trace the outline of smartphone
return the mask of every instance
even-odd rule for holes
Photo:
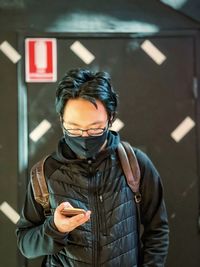
[[[61,212],[62,214],[67,216],[70,217],[81,214],[85,214],[87,212],[83,209],[75,208],[64,208]]]

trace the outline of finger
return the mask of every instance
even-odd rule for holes
[[[91,211],[87,211],[85,214],[81,214],[74,216],[70,218],[69,219],[69,223],[71,223],[75,225],[76,225],[76,227],[84,223],[88,220],[90,219],[90,217]]]
[[[64,209],[65,208],[73,208],[71,204],[68,202],[63,202],[57,207],[57,211],[60,211]]]
[[[81,218],[77,218],[77,220],[80,224],[80,222],[84,222],[88,220],[89,218],[90,220],[90,217],[91,211],[88,211],[84,214],[83,215]]]

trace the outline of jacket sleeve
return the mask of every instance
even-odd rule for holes
[[[22,210],[20,218],[18,222],[16,231],[18,247],[23,255],[28,258],[35,258],[41,256],[57,253],[59,251],[67,244],[67,233],[61,233],[58,231],[56,229],[53,222],[53,216],[44,217],[43,210],[42,206],[35,201],[32,190],[31,183],[29,183],[27,190],[24,206]]]
[[[141,237],[142,248],[141,251],[141,267],[164,267],[168,251],[169,239],[169,231],[167,213],[163,197],[163,188],[161,179],[159,174],[155,167],[151,161],[145,153],[138,149],[136,153],[141,171],[141,177],[140,190],[142,198],[140,209],[141,219],[141,224],[143,225],[143,229]]]

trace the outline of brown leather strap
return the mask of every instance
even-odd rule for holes
[[[50,211],[49,194],[47,186],[46,181],[44,174],[44,164],[46,160],[49,156],[47,156],[36,164],[35,164],[31,170],[31,182],[34,196],[35,200],[43,206],[45,214],[49,212]]]
[[[142,249],[141,235],[142,231],[141,230],[141,212],[140,208],[141,196],[139,188],[140,182],[140,177],[141,177],[139,165],[135,154],[134,151],[129,143],[125,142],[121,142],[118,146],[118,154],[120,159],[121,165],[128,183],[134,194],[134,197],[136,205],[137,213],[137,226],[139,239],[138,256],[139,262],[139,266],[141,266],[140,262],[142,258],[142,256],[141,258],[142,252],[141,247]]]
[[[133,176],[132,171],[127,154],[123,145],[121,144],[123,143],[119,143],[118,148],[118,153],[120,160],[122,168],[124,172],[125,176],[127,180],[128,185],[130,186],[133,192],[136,192],[136,189],[133,182]]]
[[[138,192],[139,191],[140,177],[140,170],[136,156],[133,149],[132,148],[129,143],[125,142],[121,142],[118,146],[118,153],[122,167],[123,170],[127,180],[127,182],[130,187],[134,193]]]
[[[124,147],[125,147],[126,152],[128,157],[130,166],[132,171],[132,174],[134,178],[132,182],[133,182],[134,186],[136,187],[136,193],[139,189],[140,177],[141,176],[140,171],[139,165],[134,151],[130,144],[126,142],[122,142]]]

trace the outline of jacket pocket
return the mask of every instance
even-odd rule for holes
[[[103,235],[107,236],[108,234],[107,224],[106,220],[106,216],[104,202],[103,195],[99,195],[99,202],[98,200],[99,206],[100,222],[101,230],[103,234]]]

